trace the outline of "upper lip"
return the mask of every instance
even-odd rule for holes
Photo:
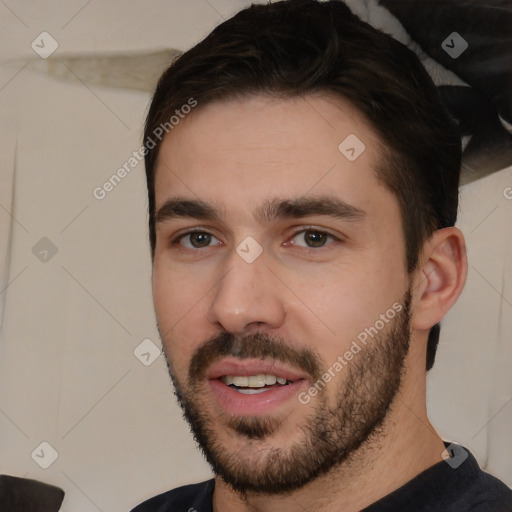
[[[248,376],[262,374],[266,374],[273,375],[284,378],[290,381],[294,381],[302,379],[307,379],[308,375],[302,371],[288,367],[278,361],[269,361],[254,359],[247,359],[227,358],[219,361],[211,365],[206,373],[206,379],[216,379],[227,375],[234,376]]]

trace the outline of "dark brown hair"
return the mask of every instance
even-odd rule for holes
[[[252,5],[216,27],[205,39],[179,57],[163,74],[157,86],[147,117],[144,138],[147,149],[145,158],[149,203],[149,233],[152,257],[156,243],[154,186],[156,162],[162,137],[154,141],[159,126],[167,126],[166,132],[170,132],[169,119],[192,99],[200,107],[217,100],[263,95],[290,98],[316,93],[334,94],[348,101],[361,113],[378,136],[382,144],[382,157],[376,170],[377,177],[397,198],[401,211],[408,273],[415,270],[423,244],[435,230],[454,225],[457,217],[459,180],[461,161],[461,141],[457,126],[442,105],[435,85],[414,53],[391,37],[360,20],[340,1],[288,0],[266,5]],[[433,366],[441,326],[437,324],[429,333],[426,365],[428,370]]]

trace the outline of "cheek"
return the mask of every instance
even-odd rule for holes
[[[317,341],[320,342],[319,349],[325,351],[326,357],[328,352],[331,358],[346,350],[350,345],[352,338],[366,325],[368,316],[372,317],[373,297],[366,290],[366,286],[359,280],[345,279],[337,281],[333,281],[323,286],[313,295],[309,295],[306,304],[309,303],[312,311],[314,311],[327,335],[327,339]]]
[[[181,319],[186,320],[185,316],[188,310],[192,314],[193,305],[198,302],[200,295],[199,283],[189,273],[181,271],[162,261],[165,258],[159,258],[155,256],[152,285],[154,306],[160,326],[166,326],[168,330],[172,327]]]
[[[155,312],[158,323],[161,339],[167,355],[179,377],[182,378],[183,368],[186,368],[195,347],[193,339],[201,339],[197,317],[200,313],[201,305],[202,290],[197,282],[192,282],[182,273],[172,272],[168,270],[164,272],[161,267],[155,264],[155,269],[153,273],[153,296]]]
[[[387,269],[360,264],[361,266],[352,265],[348,268],[338,268],[327,275],[311,273],[296,280],[298,287],[297,295],[302,302],[294,316],[300,323],[300,329],[307,333],[306,337],[321,355],[325,362],[329,365],[340,355],[350,348],[352,341],[367,328],[374,325],[381,315],[387,311],[400,296],[400,279],[392,279]]]

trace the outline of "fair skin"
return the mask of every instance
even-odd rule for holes
[[[248,493],[246,501],[220,478],[216,478],[213,505],[215,512],[325,510],[358,511],[385,496],[440,460],[445,446],[428,420],[425,402],[426,373],[425,364],[428,330],[443,318],[462,292],[467,271],[463,234],[456,228],[441,229],[425,242],[415,273],[407,276],[399,206],[395,196],[377,180],[372,169],[378,160],[378,139],[355,109],[342,100],[319,95],[290,100],[260,97],[201,105],[166,137],[160,149],[156,173],[155,195],[157,211],[169,198],[200,199],[219,211],[219,219],[210,220],[177,216],[158,223],[153,273],[154,304],[167,357],[171,360],[178,381],[185,384],[193,351],[221,330],[238,335],[259,332],[280,336],[291,348],[311,347],[328,368],[365,328],[373,325],[412,285],[411,338],[400,390],[378,436],[373,437],[338,467],[294,491],[279,495]],[[222,449],[258,470],[272,450],[300,442],[301,426],[307,425],[315,400],[303,405],[294,396],[274,407],[257,413],[282,419],[278,429],[263,440],[250,440],[231,431],[224,418],[248,412],[226,411],[205,381],[200,392]],[[361,209],[365,216],[356,220],[325,215],[262,220],[256,213],[269,200],[328,195]],[[367,149],[352,163],[341,154],[337,146],[351,133],[363,141]],[[264,250],[253,263],[247,263],[235,250],[250,235]],[[207,247],[194,247],[191,237],[177,238],[190,228],[213,235]],[[304,230],[313,229],[330,235],[322,247],[307,247]],[[341,371],[325,389],[325,398],[332,402],[346,375]],[[313,384],[305,380],[301,391]]]

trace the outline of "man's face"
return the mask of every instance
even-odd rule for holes
[[[237,490],[276,493],[298,488],[348,458],[372,433],[376,435],[398,390],[410,332],[410,285],[405,269],[405,255],[398,201],[376,178],[372,168],[378,163],[377,138],[358,114],[348,103],[328,97],[311,96],[300,99],[287,100],[259,97],[200,106],[168,135],[161,146],[156,173],[155,195],[157,215],[153,292],[158,325],[177,395],[198,442],[216,473]],[[339,149],[340,143],[353,133],[365,146],[364,152],[353,137]]]

